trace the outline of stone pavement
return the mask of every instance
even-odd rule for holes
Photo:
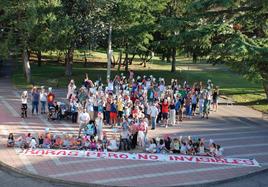
[[[121,186],[169,186],[190,185],[208,183],[237,177],[241,176],[268,168],[268,122],[262,119],[262,113],[243,106],[231,106],[221,105],[217,113],[212,112],[210,118],[202,120],[195,118],[191,120],[187,120],[175,127],[165,128],[160,127],[155,131],[149,131],[150,135],[159,135],[168,134],[172,136],[197,136],[212,139],[223,146],[225,156],[243,158],[254,158],[260,163],[262,167],[245,167],[204,164],[137,161],[119,160],[99,160],[80,158],[75,158],[27,156],[17,154],[18,150],[11,148],[6,148],[5,146],[8,133],[12,132],[16,135],[30,132],[35,133],[42,132],[48,126],[52,132],[58,133],[67,132],[77,132],[78,124],[72,124],[68,121],[47,121],[45,116],[40,115],[36,116],[29,115],[29,118],[24,120],[20,118],[20,105],[19,92],[12,87],[9,79],[0,79],[0,160],[5,163],[19,170],[47,177],[51,177],[71,181],[106,185]],[[63,97],[65,96],[64,90],[56,90],[56,95]]]

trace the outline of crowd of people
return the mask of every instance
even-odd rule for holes
[[[190,119],[194,116],[208,119],[210,111],[217,111],[219,91],[218,87],[213,85],[212,81],[208,80],[205,84],[201,82],[191,85],[185,81],[182,85],[177,79],[172,79],[169,85],[163,78],[156,78],[152,76],[135,76],[132,70],[127,77],[122,75],[117,75],[112,79],[107,81],[107,86],[104,86],[101,80],[93,81],[89,79],[87,73],[81,87],[77,87],[74,80],[71,80],[69,84],[65,102],[56,101],[56,97],[51,88],[48,88],[48,93],[43,86],[40,91],[36,86],[31,90],[32,114],[38,114],[39,104],[41,102],[41,114],[47,114],[49,118],[55,113],[57,119],[68,117],[75,123],[79,124],[78,135],[52,136],[50,132],[36,138],[21,138],[21,142],[27,142],[27,147],[34,148],[38,146],[45,148],[56,148],[104,150],[116,151],[120,149],[129,150],[138,147],[147,152],[161,153],[165,152],[172,153],[209,155],[213,156],[217,155],[221,155],[222,149],[212,141],[207,147],[202,139],[181,138],[176,138],[172,139],[168,137],[161,139],[148,137],[149,125],[153,131],[157,128],[173,126],[179,126],[184,119]],[[120,138],[114,137],[108,139],[103,129],[104,125],[113,129],[117,128],[121,129]],[[21,94],[22,108],[22,117],[27,117],[27,108],[28,94],[26,90]]]
[[[64,134],[62,135],[50,133],[47,129],[44,133],[41,133],[37,136],[30,133],[20,136],[15,139],[12,133],[9,134],[7,144],[8,147],[18,147],[24,149],[34,149],[38,148],[51,149],[86,150],[97,151],[131,151],[135,150],[136,143],[132,136],[127,136],[124,130],[121,134],[119,139],[114,135],[109,140],[105,134],[104,135],[101,141],[96,134],[91,135],[79,136],[68,134]],[[205,139],[196,137],[185,137],[173,138],[173,140],[170,136],[166,136],[162,138],[157,137],[155,138],[151,138],[142,145],[139,145],[139,151],[150,153],[157,153],[166,154],[168,153],[207,156],[220,157],[223,155],[223,149],[219,144],[215,144],[213,140],[209,140],[209,144],[206,144]]]

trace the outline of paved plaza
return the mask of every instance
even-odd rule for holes
[[[18,149],[12,148],[6,148],[5,144],[9,133],[19,134],[43,132],[48,126],[51,132],[62,133],[62,132],[73,133],[77,133],[78,129],[78,124],[73,124],[68,121],[47,121],[46,116],[38,115],[30,116],[26,119],[22,120],[20,117],[20,90],[15,90],[9,79],[0,79],[0,147],[0,160],[4,163],[17,169],[18,170],[42,176],[83,183],[118,186],[169,186],[190,185],[215,182],[250,174],[268,168],[268,122],[261,113],[244,106],[231,105],[221,104],[217,113],[212,112],[209,119],[201,120],[197,118],[186,120],[175,127],[166,128],[158,127],[156,131],[150,131],[148,135],[160,136],[168,133],[171,137],[188,136],[197,136],[212,139],[223,147],[225,157],[250,158],[254,158],[260,163],[261,167],[249,167],[208,164],[186,163],[154,162],[146,161],[114,160],[77,158],[55,157],[27,156],[20,154]],[[65,96],[66,90],[55,89],[56,97],[63,99]]]

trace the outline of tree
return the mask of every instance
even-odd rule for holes
[[[159,19],[159,32],[161,33],[160,38],[161,39],[159,42],[162,47],[159,48],[162,49],[163,54],[163,58],[167,57],[167,62],[171,62],[171,72],[175,72],[176,70],[176,52],[178,48],[182,48],[182,39],[183,35],[181,33],[185,30],[188,25],[186,17],[186,8],[188,4],[191,1],[187,0],[169,0],[167,4],[166,8]]]
[[[114,22],[113,24],[115,45],[123,49],[125,53],[125,71],[128,71],[128,66],[134,58],[136,54],[141,53],[139,54],[144,54],[150,51],[150,46],[153,40],[153,33],[155,29],[156,15],[157,15],[164,10],[166,4],[166,0],[154,0],[156,1],[148,0],[139,0],[135,1],[129,0],[119,0],[116,4],[114,14],[113,13],[114,18]],[[128,58],[130,53],[132,53],[132,58]]]
[[[23,62],[23,66],[24,74],[26,77],[28,83],[32,83],[31,76],[31,71],[29,59],[28,55],[28,51],[30,46],[30,34],[33,30],[36,24],[37,8],[36,10],[37,2],[34,0],[17,1],[13,0],[2,0],[0,3],[0,7],[4,7],[6,9],[1,9],[3,15],[1,16],[0,21],[1,25],[1,29],[5,33],[2,35],[3,43],[1,41],[1,48],[3,48],[5,53],[15,52],[20,55]]]
[[[225,63],[229,65],[234,69],[241,73],[250,79],[257,79],[262,80],[265,92],[268,100],[268,38],[267,40],[268,32],[268,21],[267,23],[268,15],[267,11],[268,9],[268,2],[259,0],[253,1],[248,0],[242,1],[237,0],[235,1],[228,0],[220,1],[210,1],[207,0],[203,1],[196,1],[190,5],[189,11],[195,12],[194,16],[200,20],[203,20],[203,24],[198,27],[203,31],[202,27],[210,28],[207,34],[211,36],[211,44],[210,61],[214,63]]]

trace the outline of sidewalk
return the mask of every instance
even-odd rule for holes
[[[12,166],[18,170],[46,177],[51,177],[69,181],[107,185],[126,186],[169,186],[190,185],[206,183],[233,178],[241,176],[268,168],[268,123],[262,119],[262,114],[249,108],[242,106],[231,106],[221,105],[217,113],[212,112],[209,119],[200,120],[196,118],[191,120],[187,120],[175,127],[165,128],[158,127],[155,131],[149,131],[150,135],[161,136],[159,135],[168,134],[174,137],[185,136],[200,136],[209,139],[211,138],[225,148],[225,156],[243,158],[255,158],[262,166],[261,168],[257,167],[238,167],[207,164],[177,163],[121,160],[99,160],[80,158],[73,158],[26,156],[18,154],[18,150],[7,148],[5,145],[8,133],[12,132],[16,134],[24,134],[28,132],[37,133],[49,127],[52,132],[59,133],[63,131],[68,132],[77,132],[78,128],[78,124],[72,124],[68,121],[47,121],[43,115],[31,116],[23,121],[20,117],[20,101],[18,97],[19,93],[13,88],[9,79],[0,79],[0,160],[6,164]],[[55,90],[57,96],[64,96],[63,92],[59,90]]]

